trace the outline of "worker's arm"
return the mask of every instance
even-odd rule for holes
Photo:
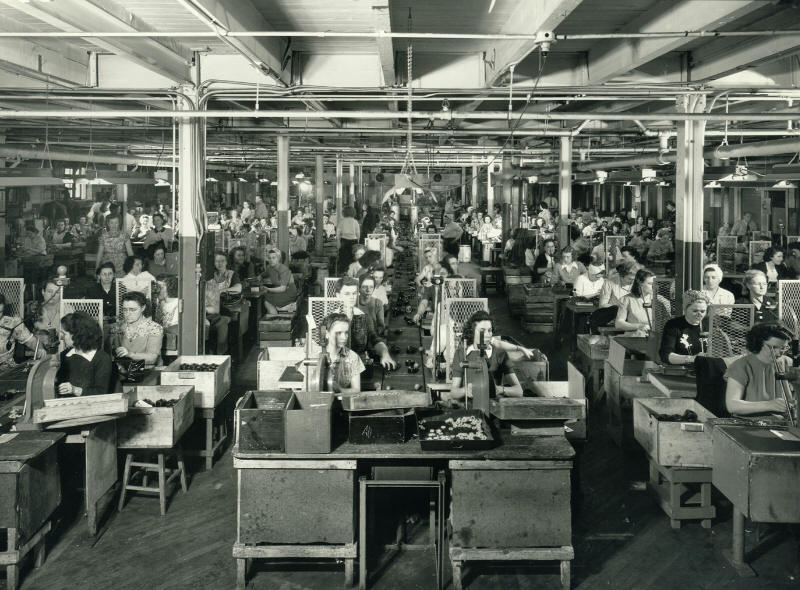
[[[624,301],[619,307],[615,321],[615,328],[628,331],[633,331],[641,329],[647,329],[648,325],[642,322],[630,322],[627,320],[628,312],[628,303]]]
[[[497,386],[497,395],[505,397],[523,397],[523,389],[515,373],[512,370],[512,372],[505,374],[503,380],[503,385]]]
[[[729,413],[736,415],[746,415],[766,413],[786,413],[787,407],[784,400],[778,398],[766,401],[746,401],[743,399],[745,394],[745,386],[735,379],[729,378],[727,383],[726,392],[726,407]]]

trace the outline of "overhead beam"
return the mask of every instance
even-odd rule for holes
[[[125,32],[140,32],[139,26],[146,29],[151,27],[133,15],[109,0],[103,0],[102,5],[99,0],[60,0],[56,2],[20,2],[9,0],[1,1],[14,8],[65,32],[81,32],[106,30]],[[144,38],[127,39],[121,38],[94,38],[86,36],[86,40],[100,48],[112,53],[123,56],[147,69],[177,82],[189,82],[189,72],[187,56],[179,54],[177,47],[173,42],[170,47],[156,40]]]
[[[664,31],[695,31],[716,29],[732,22],[759,8],[774,4],[773,0],[681,0],[675,3],[657,2],[655,7],[625,26],[625,30],[640,33]],[[680,38],[647,38],[625,39],[614,42],[603,42],[588,52],[588,75],[590,83],[595,84],[609,81],[684,45],[692,39]]]
[[[395,69],[393,42],[391,37],[377,37],[376,42],[383,78],[383,86],[395,86]],[[389,5],[388,0],[373,0],[372,12],[375,29],[376,31],[391,32],[391,27]]]
[[[776,36],[766,34],[762,36],[748,39],[720,39],[709,43],[692,52],[690,63],[690,81],[709,80],[775,60],[800,51],[800,35]],[[760,21],[754,25],[759,29],[780,28],[796,29],[798,25],[796,9],[786,9],[771,17]]]

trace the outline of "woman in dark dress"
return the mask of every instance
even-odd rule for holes
[[[56,377],[56,388],[58,395],[67,396],[100,395],[109,393],[110,387],[112,365],[110,356],[102,350],[103,334],[102,329],[95,319],[84,312],[79,311],[66,315],[61,321],[61,332],[67,349],[60,354],[60,365]]]

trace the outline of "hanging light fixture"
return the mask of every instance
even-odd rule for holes
[[[782,189],[793,189],[797,188],[797,184],[789,180],[782,180],[775,183],[771,188]]]
[[[714,189],[723,188],[722,184],[716,180],[711,180],[711,181],[705,184],[703,188]]]

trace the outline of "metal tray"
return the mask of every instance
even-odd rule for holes
[[[377,410],[392,409],[419,408],[430,407],[432,403],[430,393],[426,391],[383,390],[353,394],[341,394],[342,408],[347,411]]]
[[[452,410],[433,415],[423,416],[418,415],[418,436],[422,450],[437,451],[453,451],[462,450],[466,451],[491,449],[496,446],[499,442],[481,410]],[[488,435],[488,439],[475,440],[451,438],[431,440],[425,437],[430,430],[446,426],[446,420],[462,418],[463,417],[473,417],[479,419],[482,423],[484,432]]]

